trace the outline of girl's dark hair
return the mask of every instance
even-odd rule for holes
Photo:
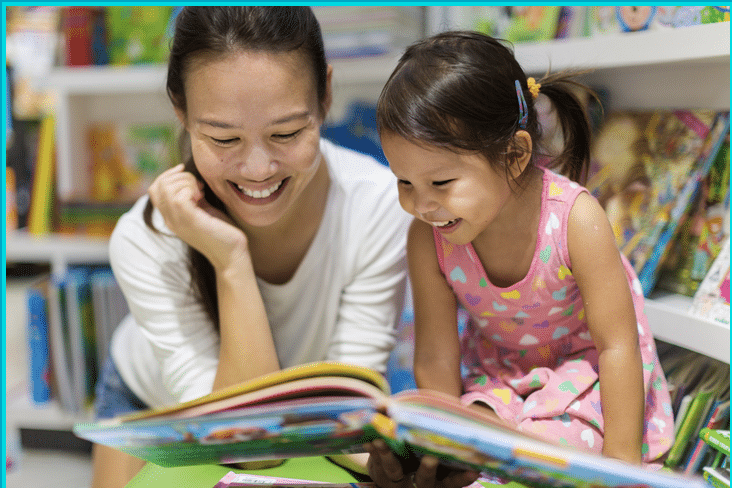
[[[325,116],[325,105],[327,93],[327,65],[320,26],[311,8],[294,6],[186,6],[177,14],[168,65],[166,90],[173,106],[184,114],[188,113],[185,87],[186,77],[194,61],[204,58],[220,59],[232,54],[247,51],[270,53],[282,53],[299,52],[310,62],[322,116]],[[210,262],[200,253],[189,246],[189,267],[192,279],[192,290],[202,302],[208,315],[218,330],[219,322],[215,272]],[[188,148],[188,139],[184,131],[180,139],[185,169],[203,181]],[[226,212],[223,204],[204,181],[204,197],[211,205]],[[152,229],[157,231],[152,222],[152,204],[149,200],[144,210],[144,222]]]
[[[513,136],[520,127],[519,103],[515,83],[516,79],[520,83],[528,109],[528,117],[525,128],[532,140],[532,161],[535,162],[541,136],[535,101],[527,85],[527,77],[505,42],[477,32],[453,31],[441,33],[415,43],[408,47],[380,94],[377,107],[377,124],[380,133],[389,132],[414,142],[456,151],[481,154],[493,165],[508,171],[508,164],[523,148],[512,148]],[[575,93],[575,88],[583,89],[593,96],[591,91],[573,79],[575,74],[566,72],[546,76],[536,82],[541,84],[540,91],[553,103],[564,139],[563,151],[552,160],[551,167],[578,182],[582,179],[589,163],[591,128],[584,108]]]

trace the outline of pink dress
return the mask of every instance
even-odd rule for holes
[[[604,425],[601,408],[598,374],[598,353],[588,330],[581,296],[574,278],[566,244],[568,217],[576,197],[587,189],[546,169],[543,180],[542,210],[535,253],[527,276],[508,288],[499,288],[491,284],[472,245],[455,246],[435,231],[435,242],[441,269],[460,303],[470,315],[462,337],[464,403],[482,402],[493,408],[499,416],[524,431],[530,431],[569,446],[600,453],[602,449]],[[658,460],[673,443],[673,418],[666,380],[659,363],[654,341],[643,310],[644,300],[638,279],[628,261],[623,257],[636,312],[643,365],[646,399],[643,460],[648,463]]]

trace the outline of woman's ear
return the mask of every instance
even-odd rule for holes
[[[187,125],[187,121],[186,114],[181,109],[176,106],[175,105],[174,110],[175,114],[181,124],[186,131],[188,130]]]
[[[520,130],[515,133],[509,146],[507,163],[510,169],[511,176],[515,179],[523,173],[531,161],[533,145],[531,137],[527,131]]]
[[[322,109],[322,118],[324,122],[327,116],[332,104],[332,85],[333,65],[327,65],[326,86],[326,92],[323,101],[321,111]]]

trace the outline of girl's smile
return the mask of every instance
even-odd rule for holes
[[[409,213],[432,226],[454,244],[465,244],[474,240],[490,227],[503,225],[507,216],[503,213],[504,208],[514,197],[505,175],[496,171],[482,156],[475,154],[461,154],[443,149],[416,144],[396,135],[384,133],[381,138],[383,150],[393,172],[398,178],[400,204]]]

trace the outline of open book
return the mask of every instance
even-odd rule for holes
[[[427,454],[440,458],[445,465],[478,470],[488,475],[537,487],[596,488],[608,487],[701,488],[706,486],[703,480],[644,468],[542,441],[516,432],[477,410],[463,406],[457,398],[427,390],[409,390],[390,395],[388,383],[377,371],[330,361],[294,367],[264,376],[192,401],[93,423],[77,423],[73,430],[79,437],[118,449],[136,457],[164,466],[238,462],[304,456],[332,455],[362,452],[364,443],[379,437],[384,439],[397,454],[413,460]]]

